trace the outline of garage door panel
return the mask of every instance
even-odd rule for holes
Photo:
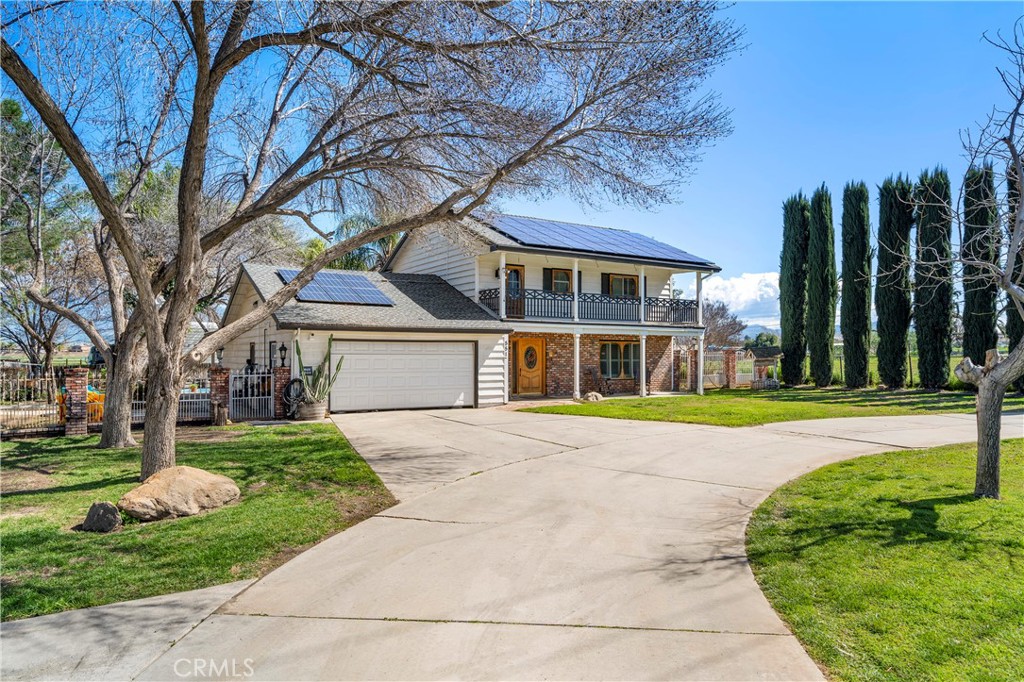
[[[338,356],[345,356],[343,368],[331,394],[330,410],[341,411],[473,406],[474,402],[475,366],[475,350],[473,342],[335,342],[332,363],[336,363]]]

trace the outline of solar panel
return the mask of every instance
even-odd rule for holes
[[[488,221],[495,229],[525,246],[545,247],[614,255],[619,255],[686,263],[711,265],[711,262],[641,234],[616,229],[508,215],[497,215]]]
[[[296,297],[298,301],[313,302],[342,303],[367,305],[390,306],[394,303],[372,283],[365,275],[357,273],[325,272],[318,272],[310,282],[301,288]],[[281,269],[276,272],[285,284],[291,282],[299,271],[294,269]]]

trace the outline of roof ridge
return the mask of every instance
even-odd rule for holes
[[[645,236],[641,233],[632,231],[625,228],[618,228],[571,221],[537,217],[518,214],[499,213],[494,214],[507,217],[558,223],[568,225],[587,227],[598,229],[623,232]]]

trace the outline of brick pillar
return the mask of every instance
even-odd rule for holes
[[[84,435],[88,434],[88,377],[89,369],[85,367],[67,368],[65,375],[65,385],[67,392],[65,404],[66,408],[65,435],[69,436]]]
[[[212,366],[210,369],[210,389],[211,415],[214,415],[214,406],[221,405],[226,411],[229,407],[230,375],[230,369],[219,366]]]
[[[276,367],[273,369],[274,379],[274,410],[275,418],[282,419],[286,417],[286,410],[283,399],[284,391],[291,378],[291,369],[288,365],[284,367]]]
[[[726,379],[726,388],[736,388],[737,384],[737,350],[731,349],[723,352],[723,362]]]

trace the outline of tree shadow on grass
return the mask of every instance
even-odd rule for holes
[[[796,559],[809,550],[855,535],[876,540],[879,547],[893,547],[905,545],[922,545],[935,542],[957,542],[960,547],[970,553],[981,550],[986,544],[985,540],[969,533],[945,531],[939,528],[940,507],[959,505],[977,501],[971,493],[941,497],[913,500],[903,500],[892,498],[878,498],[877,502],[888,506],[889,510],[904,510],[909,512],[909,516],[902,514],[887,517],[883,514],[878,518],[806,525],[780,531],[789,541],[762,551],[749,547],[750,559],[755,562],[770,556],[786,555]]]

